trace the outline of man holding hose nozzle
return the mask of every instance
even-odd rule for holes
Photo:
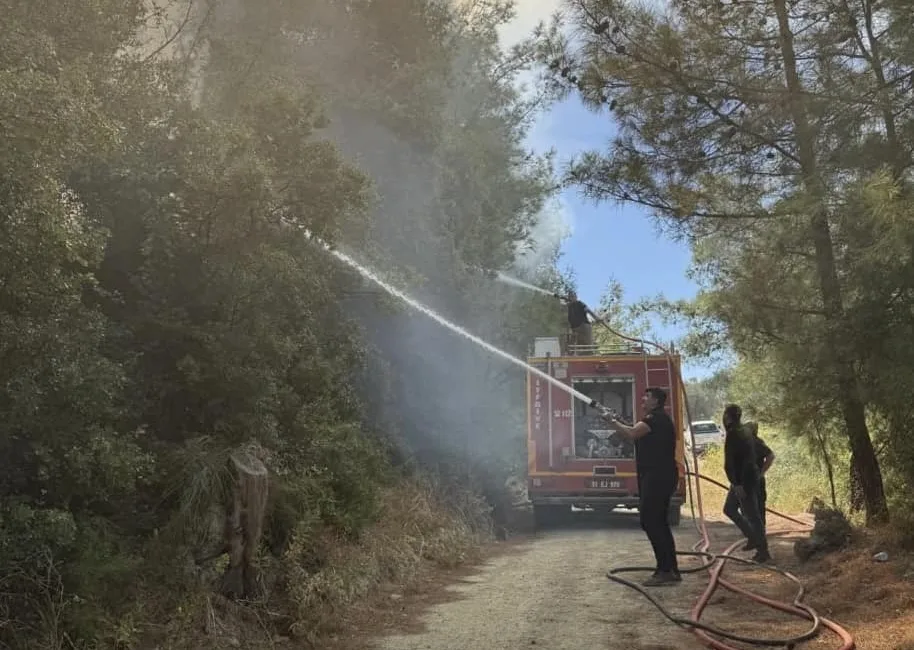
[[[656,572],[644,582],[644,586],[661,586],[674,584],[682,581],[678,566],[674,537],[669,521],[669,509],[679,478],[675,457],[676,436],[673,421],[664,409],[667,396],[665,391],[659,388],[648,388],[644,394],[642,402],[645,414],[633,427],[618,421],[609,410],[604,416],[616,429],[618,433],[634,442],[639,491],[639,512],[641,524],[652,546],[656,561]]]
[[[754,439],[745,431],[741,421],[742,413],[741,408],[735,404],[726,405],[722,418],[726,433],[724,446],[725,464],[725,471],[731,485],[726,498],[723,511],[749,540],[748,546],[756,551],[753,561],[761,563],[771,559],[768,549],[766,535],[759,510],[760,500],[760,474],[756,459]]]

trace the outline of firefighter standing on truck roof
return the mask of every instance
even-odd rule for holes
[[[756,462],[754,439],[745,431],[741,421],[742,411],[738,405],[730,404],[725,409],[722,417],[726,433],[724,446],[725,464],[725,471],[731,484],[723,509],[724,514],[731,519],[748,539],[752,548],[756,549],[756,553],[752,560],[756,562],[766,562],[771,559],[759,509],[760,472]]]
[[[656,569],[653,575],[644,582],[644,586],[658,586],[675,584],[682,580],[679,572],[674,539],[669,520],[670,505],[678,483],[679,477],[675,458],[676,436],[674,423],[664,408],[667,397],[666,392],[659,388],[648,388],[642,397],[645,414],[641,420],[631,427],[619,422],[612,414],[605,416],[623,436],[634,441],[639,494],[639,512],[641,525],[651,543],[656,561]]]
[[[572,333],[572,345],[587,346],[592,345],[592,326],[588,319],[588,309],[584,302],[579,300],[575,291],[571,290],[566,298],[568,313],[568,323]]]

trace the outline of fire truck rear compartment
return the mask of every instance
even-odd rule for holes
[[[641,350],[601,350],[596,353],[558,358],[557,343],[549,349],[535,347],[530,363],[574,389],[576,399],[556,390],[531,373],[529,394],[528,493],[537,526],[563,521],[575,511],[582,515],[592,514],[599,521],[612,510],[638,510],[638,492],[634,444],[614,432],[615,427],[590,406],[591,402],[613,409],[620,420],[632,423],[641,416],[640,397],[646,386],[657,386],[667,391],[669,412],[680,432],[683,419],[680,380],[675,370],[679,358],[648,354]],[[681,484],[672,501],[669,514],[671,524],[678,525],[685,494]],[[682,446],[677,444],[677,458],[681,460]]]
[[[612,438],[613,429],[600,415],[598,410],[579,400],[575,400],[573,425],[574,445],[574,456],[579,459],[599,459],[630,460],[635,458],[634,444],[617,436]],[[635,378],[631,376],[599,376],[595,377],[573,377],[573,387],[600,403],[615,410],[624,420],[631,421],[635,412]]]

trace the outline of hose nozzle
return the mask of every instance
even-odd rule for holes
[[[599,403],[594,399],[589,404],[590,407],[595,409],[599,412],[601,416],[606,417],[615,417],[616,415],[613,409]]]

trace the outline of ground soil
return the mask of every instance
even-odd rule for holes
[[[808,591],[805,599],[819,614],[840,624],[854,635],[857,648],[861,650],[914,650],[914,555],[894,544],[888,536],[878,533],[859,533],[847,549],[800,563],[785,545],[784,552],[779,553],[779,566],[798,576]],[[785,625],[783,616],[766,612],[764,617],[753,617],[753,607],[742,599],[730,597],[727,602],[709,612],[709,619],[728,617],[745,621],[752,617],[760,621],[756,626],[766,634],[777,635],[786,629],[797,630],[804,624]],[[790,585],[759,572],[728,569],[729,574],[739,578],[742,586],[777,599],[791,601],[796,590]],[[819,637],[801,647],[813,650],[837,650],[842,644],[834,634],[824,631]],[[888,562],[878,562],[873,556],[882,550],[888,552]]]
[[[703,647],[691,633],[674,625],[638,593],[608,581],[604,572],[613,565],[651,565],[651,551],[633,513],[599,519],[582,517],[556,529],[514,539],[493,546],[482,565],[458,570],[430,572],[408,593],[393,588],[350,614],[340,627],[348,631],[322,645],[328,650],[508,650],[543,648],[553,650],[687,650]],[[795,525],[771,521],[772,551],[779,566],[791,569],[809,587],[806,599],[821,615],[836,620],[854,633],[861,650],[914,650],[914,560],[893,548],[888,562],[880,563],[872,559],[881,542],[872,536],[857,540],[852,548],[800,565],[792,553]],[[809,623],[772,610],[720,589],[713,597],[702,620],[741,634],[769,638],[801,634]],[[729,567],[725,575],[733,582],[766,596],[792,601],[796,588],[782,577],[758,568]],[[705,572],[687,576],[681,585],[652,591],[674,613],[685,617],[707,583]],[[731,525],[712,520],[709,527],[716,551],[740,537]],[[686,550],[698,539],[694,528],[686,517],[676,534],[680,550]],[[836,636],[824,631],[818,639],[799,647],[837,650],[842,645]]]

